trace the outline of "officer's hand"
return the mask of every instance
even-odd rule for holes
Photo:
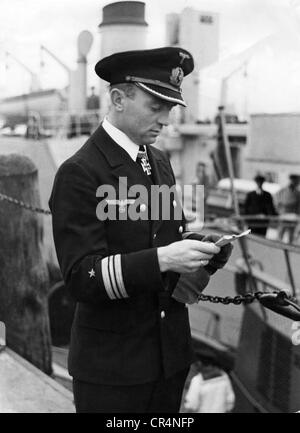
[[[201,266],[207,265],[209,260],[213,258],[214,254],[218,254],[220,252],[220,248],[210,242],[203,242],[195,240],[186,239],[181,241],[175,242],[167,246],[158,248],[157,251],[159,264],[161,272],[169,271],[169,270],[180,273],[194,272]]]
[[[217,254],[213,256],[213,257],[205,267],[205,268],[210,275],[214,274],[217,270],[223,267],[227,262],[231,254],[233,249],[233,245],[230,243],[220,248],[222,250]],[[206,235],[202,240],[202,242],[212,242],[214,243],[218,241],[222,236],[214,234],[209,234],[211,235]]]

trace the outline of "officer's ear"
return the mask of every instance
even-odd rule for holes
[[[124,110],[124,105],[126,96],[124,91],[118,88],[114,87],[110,90],[111,103],[115,108],[115,109],[120,112]]]

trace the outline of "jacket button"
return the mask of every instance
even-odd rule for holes
[[[140,207],[140,211],[143,212],[146,210],[147,206],[145,204],[141,204]]]
[[[157,234],[155,233],[154,232],[153,239],[156,239]]]
[[[183,233],[183,226],[180,226],[178,229],[179,234],[180,233]]]
[[[160,315],[162,320],[163,319],[165,318],[165,311],[162,310]]]

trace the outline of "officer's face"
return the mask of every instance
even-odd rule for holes
[[[127,97],[124,104],[123,119],[123,130],[137,145],[142,145],[154,143],[161,131],[163,127],[168,125],[170,111],[174,105],[165,101],[155,97],[150,94],[145,92],[137,87],[133,98]]]

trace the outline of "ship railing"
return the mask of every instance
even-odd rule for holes
[[[296,254],[300,255],[300,245],[295,244],[299,240],[300,232],[300,219],[297,215],[292,219],[286,219],[287,217],[283,215],[276,217],[272,217],[272,221],[279,223],[278,230],[279,237],[281,232],[286,228],[292,230],[288,239],[289,243],[285,242],[282,242],[282,239],[269,239],[263,236],[259,236],[254,234],[251,235],[251,241],[282,252],[284,259],[289,283],[293,296],[300,300],[300,290],[296,286],[296,285],[291,258],[291,254]],[[277,278],[277,286],[279,286],[279,281]],[[245,220],[249,217],[243,216]],[[270,275],[271,280],[269,281],[274,281]]]
[[[292,254],[300,255],[300,245],[293,244],[284,242],[278,239],[269,239],[263,236],[260,236],[255,234],[251,234],[248,239],[249,239],[248,244],[250,241],[250,254],[251,252],[251,243],[260,244],[271,250],[275,250],[280,251],[283,255],[283,259],[286,267],[285,271],[288,278],[288,283],[284,283],[283,281],[278,278],[274,278],[271,274],[267,274],[261,270],[256,269],[253,278],[259,280],[274,289],[278,288],[288,292],[292,292],[293,296],[300,300],[300,287],[296,287],[296,282],[293,269],[296,265],[296,262],[300,259],[294,260],[295,264],[293,268],[291,257]],[[229,229],[225,230],[226,233],[233,233]],[[231,269],[233,271],[236,269],[232,266]],[[263,278],[263,273],[265,274]],[[284,268],[282,271],[284,272]]]
[[[300,245],[300,216],[292,213],[288,213],[274,216],[270,214],[270,216],[258,214],[258,215],[248,214],[237,216],[230,215],[221,217],[213,213],[209,213],[205,215],[206,226],[222,225],[234,230],[238,230],[238,228],[241,223],[252,228],[254,233],[256,228],[263,228],[270,229],[270,234],[273,242],[277,240],[288,245]],[[269,236],[269,233],[267,233],[267,240]]]
[[[43,111],[43,113],[32,111],[29,113],[27,123],[27,131],[26,138],[37,139],[54,137],[65,138],[71,138],[86,135],[91,135],[99,125],[100,121],[99,110],[89,110],[79,111],[75,113],[71,113],[65,110],[59,111]]]
[[[274,293],[279,294],[283,292],[293,301],[297,309],[289,305],[284,311],[274,303],[275,311],[282,316],[288,317],[292,320],[300,320],[292,318],[296,312],[299,317],[300,293],[300,271],[299,266],[300,246],[288,244],[277,240],[273,240],[260,236],[250,234],[246,239],[248,255],[248,265],[245,261],[238,240],[235,244],[234,252],[235,257],[230,259],[222,271],[218,272],[215,278],[219,279],[221,287],[225,276],[224,272],[232,276],[231,281],[231,286],[223,290],[212,293],[207,290],[207,295],[211,295],[213,305],[207,298],[205,303],[200,301],[197,305],[191,306],[192,316],[192,332],[193,338],[200,341],[213,340],[227,347],[235,348],[238,340],[230,339],[222,333],[220,339],[216,338],[216,328],[223,329],[230,318],[213,304],[219,303],[222,309],[227,309],[226,302],[221,302],[221,298],[227,301],[230,297],[232,301],[237,297],[244,296],[255,292]],[[208,231],[220,234],[228,234],[239,231],[228,228],[207,223],[204,227],[204,233]],[[202,320],[200,328],[197,318],[199,314],[199,307],[201,312],[205,309],[206,320]],[[242,320],[243,312],[239,317],[238,321]],[[242,309],[242,305],[233,307]],[[250,303],[248,298],[244,304]],[[256,297],[253,302],[259,302]],[[225,277],[226,282],[230,277]],[[235,303],[230,301],[231,305]]]

